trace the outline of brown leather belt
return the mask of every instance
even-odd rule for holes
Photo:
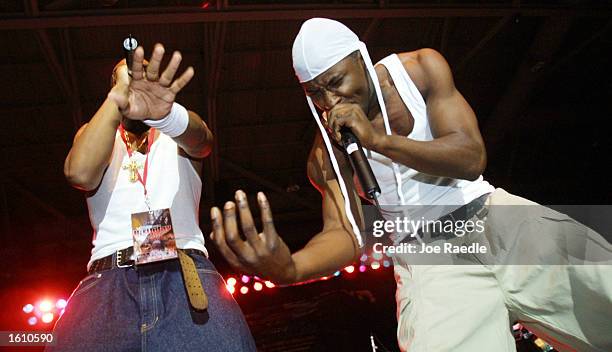
[[[133,247],[129,247],[124,249],[116,251],[115,253],[94,261],[88,270],[88,274],[91,274],[115,268],[121,268],[134,266],[134,261],[130,259],[133,254]],[[194,254],[205,255],[201,250],[193,249],[182,249],[182,251],[189,255]]]
[[[178,257],[180,264],[185,286],[191,306],[195,309],[200,310],[206,309],[208,305],[208,300],[199,277],[194,261],[189,255],[196,254],[205,255],[202,251],[195,249],[178,249]],[[110,255],[94,261],[88,270],[88,274],[91,274],[116,268],[134,267],[134,262],[131,258],[133,251],[133,247],[129,247],[118,251]]]

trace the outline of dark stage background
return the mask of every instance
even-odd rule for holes
[[[110,71],[122,55],[121,42],[130,32],[149,52],[155,42],[163,42],[167,51],[181,50],[185,66],[193,65],[197,75],[178,97],[179,102],[202,115],[218,138],[214,153],[205,163],[200,219],[205,235],[210,231],[208,211],[212,205],[222,205],[239,188],[247,192],[253,204],[256,191],[267,191],[274,211],[278,231],[293,250],[299,248],[321,227],[320,198],[306,177],[306,159],[316,129],[291,66],[291,44],[303,20],[315,16],[337,18],[361,36],[375,62],[391,53],[430,47],[442,52],[452,67],[458,87],[476,112],[489,155],[485,178],[494,185],[543,204],[610,204],[610,139],[612,90],[610,60],[612,56],[612,8],[607,1],[570,0],[560,1],[456,1],[346,0],[276,1],[228,0],[222,1],[26,0],[0,2],[0,163],[0,239],[1,330],[49,329],[51,325],[39,323],[30,328],[21,307],[45,297],[66,298],[84,274],[91,247],[91,234],[83,195],[67,186],[61,169],[76,129],[88,121],[107,94]],[[385,347],[395,351],[395,285],[390,267],[354,273],[303,286],[233,294],[247,315],[261,351],[303,351],[370,350],[370,333]],[[225,277],[238,277],[211,246],[211,257]]]

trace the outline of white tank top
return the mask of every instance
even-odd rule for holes
[[[177,246],[183,249],[190,248],[202,250],[206,254],[203,235],[199,227],[198,213],[202,184],[201,180],[189,159],[178,155],[178,145],[169,137],[160,133],[151,147],[148,162],[147,191],[152,209],[170,208],[171,217]],[[118,131],[115,140],[111,160],[98,189],[94,195],[87,198],[90,219],[93,229],[93,246],[91,258],[88,264],[88,268],[94,260],[110,255],[116,251],[133,245],[131,222],[131,214],[147,211],[142,183],[129,181],[129,171],[122,168],[130,161],[126,147]],[[131,158],[143,166],[147,156],[135,151]],[[143,170],[139,170],[142,176]]]
[[[430,220],[434,220],[471,201],[484,194],[492,192],[494,188],[480,176],[477,180],[471,181],[430,175],[413,169],[407,166],[395,163],[400,182],[396,181],[396,177],[391,159],[381,154],[368,150],[366,154],[381,189],[379,200],[380,205],[402,205],[403,216],[415,219],[423,218]],[[386,67],[397,89],[402,100],[414,118],[413,131],[406,137],[418,141],[428,141],[433,139],[427,115],[426,104],[418,89],[409,76],[397,55],[393,54],[378,62]],[[393,218],[392,212],[385,214],[383,206],[383,214]],[[443,205],[449,207],[422,207],[426,206]],[[400,190],[396,187],[399,182]]]

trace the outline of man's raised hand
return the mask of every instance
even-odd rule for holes
[[[135,50],[132,67],[132,78],[126,86],[126,80],[121,78],[121,75],[127,75],[127,67],[122,67],[117,71],[118,76],[117,83],[107,97],[115,102],[124,117],[135,120],[143,120],[147,119],[158,120],[164,117],[170,112],[177,93],[188,84],[194,75],[193,67],[188,67],[180,77],[173,80],[182,59],[180,52],[175,51],[165,70],[160,74],[160,67],[164,52],[164,47],[158,43],[154,48],[152,55],[146,70],[143,63],[144,59],[144,50],[141,46]]]

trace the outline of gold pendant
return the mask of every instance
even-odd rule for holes
[[[128,164],[123,166],[122,169],[130,171],[129,172],[129,176],[128,178],[131,183],[134,183],[138,181],[138,170],[143,168],[143,166],[138,164],[135,160],[130,160]]]

